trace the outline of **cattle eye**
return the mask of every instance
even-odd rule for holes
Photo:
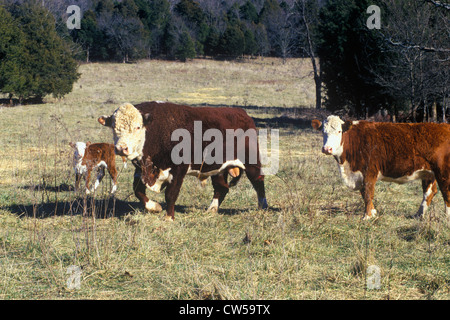
[[[136,130],[140,130],[140,126],[138,126],[137,125]]]

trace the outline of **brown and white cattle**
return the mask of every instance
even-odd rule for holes
[[[69,144],[74,150],[73,163],[76,177],[75,186],[75,190],[79,189],[80,182],[82,175],[85,179],[85,183],[86,193],[94,192],[97,189],[105,174],[105,169],[107,169],[113,181],[111,193],[115,192],[117,188],[117,180],[118,172],[116,168],[114,146],[113,144],[102,143],[76,142],[77,143],[70,142]],[[90,174],[95,169],[99,170],[98,171],[97,177],[92,190],[89,190]],[[123,159],[124,169],[126,166],[126,159],[124,156]]]
[[[258,142],[244,137],[244,144],[235,143],[232,156],[221,162],[206,163],[203,158],[208,145],[205,141],[196,142],[196,123],[201,123],[200,135],[205,136],[207,132],[218,131],[226,135],[226,131],[239,129],[243,132],[256,129],[254,122],[243,109],[235,108],[192,107],[162,102],[146,102],[134,106],[128,103],[121,106],[110,116],[101,116],[98,120],[101,124],[112,128],[116,154],[126,156],[135,166],[134,188],[136,196],[145,207],[147,211],[162,211],[161,205],[150,200],[145,194],[147,184],[150,188],[155,185],[155,179],[161,178],[154,188],[160,190],[165,187],[165,197],[167,208],[167,217],[174,219],[174,207],[185,175],[192,175],[197,177],[201,180],[211,177],[214,190],[213,200],[208,210],[216,211],[228,192],[230,185],[227,180],[230,171],[239,177],[233,178],[236,183],[244,170],[257,193],[259,208],[267,208],[267,202],[265,198],[264,178],[261,167]],[[174,138],[173,134],[180,131],[187,132],[192,147],[186,156],[193,161],[183,162],[174,161],[173,154],[180,142],[180,136]],[[219,146],[225,150],[228,144],[223,141]],[[258,154],[254,159],[249,159],[250,154]],[[200,158],[200,162],[193,160]]]
[[[418,179],[422,180],[423,194],[423,201],[415,217],[420,217],[425,213],[437,191],[436,182],[443,195],[447,215],[450,216],[450,124],[422,123],[413,124],[409,123],[388,123],[361,121],[342,121],[338,116],[329,116],[323,123],[318,120],[313,120],[312,125],[314,129],[323,131],[323,143],[322,152],[328,155],[332,155],[336,159],[342,179],[349,188],[360,191],[365,203],[365,212],[364,219],[369,219],[377,214],[372,201],[374,196],[375,184],[377,180],[393,182],[402,184]]]

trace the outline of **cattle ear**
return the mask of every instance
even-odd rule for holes
[[[98,118],[98,122],[104,126],[111,127],[112,127],[112,116],[106,117],[107,116],[102,116]]]
[[[88,141],[86,143],[86,148],[89,147],[89,146],[91,143],[92,142]]]
[[[349,120],[345,121],[342,125],[342,132],[345,132],[349,130],[353,126],[353,122]]]
[[[322,126],[322,122],[316,119],[315,119],[311,121],[311,126],[312,124],[313,129],[317,130],[321,130],[320,129]]]
[[[151,117],[149,113],[147,113],[143,115],[143,122],[144,126],[151,121]]]

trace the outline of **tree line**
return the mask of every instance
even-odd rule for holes
[[[418,121],[429,118],[438,118],[444,122],[449,108],[450,36],[448,0],[221,0],[41,0],[37,1],[11,0],[0,0],[0,76],[0,92],[19,97],[42,96],[51,93],[58,97],[68,93],[79,75],[76,70],[77,61],[107,61],[130,62],[140,59],[175,59],[183,61],[206,56],[216,59],[239,59],[244,56],[276,56],[285,60],[290,57],[302,57],[310,59],[316,88],[316,108],[325,107],[334,112],[341,111],[359,118],[368,117],[383,109],[395,119],[406,114],[409,120]],[[67,7],[74,4],[81,8],[80,28],[70,30],[65,23],[71,14],[66,12]],[[380,8],[379,28],[370,28],[367,23],[370,16],[366,9],[373,4]]]
[[[183,61],[199,56],[208,56],[219,58],[234,59],[243,55],[278,56],[284,58],[301,55],[295,32],[298,26],[296,1],[260,0],[227,0],[223,1],[207,0],[196,1],[192,0],[93,0],[87,2],[81,23],[81,30],[71,30],[70,35],[79,48],[78,57],[87,61],[127,61],[145,58],[178,59]]]

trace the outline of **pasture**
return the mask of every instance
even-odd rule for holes
[[[196,60],[187,63],[156,61],[144,61],[133,64],[88,64],[80,66],[81,77],[70,94],[60,100],[47,97],[44,104],[0,108],[0,273],[0,299],[340,299],[450,299],[450,225],[440,193],[436,196],[426,217],[419,221],[410,218],[418,209],[423,198],[420,181],[402,186],[381,181],[377,184],[374,202],[380,217],[368,222],[361,221],[364,207],[360,194],[348,190],[342,182],[334,159],[321,154],[322,137],[309,126],[311,118],[326,116],[326,111],[314,111],[314,86],[309,61],[294,58],[283,65],[277,58],[239,62]],[[137,103],[149,100],[165,100],[193,105],[217,105],[242,106],[254,119],[258,128],[280,129],[280,158],[278,174],[266,177],[266,191],[269,211],[258,210],[255,192],[245,176],[230,192],[217,213],[206,213],[214,193],[210,181],[203,189],[196,178],[186,176],[175,210],[175,222],[163,220],[164,212],[156,214],[145,213],[135,197],[132,188],[134,168],[130,162],[124,171],[120,157],[116,159],[119,172],[118,190],[114,198],[109,196],[111,183],[107,174],[94,196],[88,197],[74,191],[71,141],[112,142],[112,132],[97,123],[98,116],[111,113],[123,102]],[[379,285],[374,289],[367,285],[374,275],[367,268],[373,265],[379,268]],[[164,205],[164,195],[147,192],[150,198]],[[79,283],[69,282],[76,275]]]

